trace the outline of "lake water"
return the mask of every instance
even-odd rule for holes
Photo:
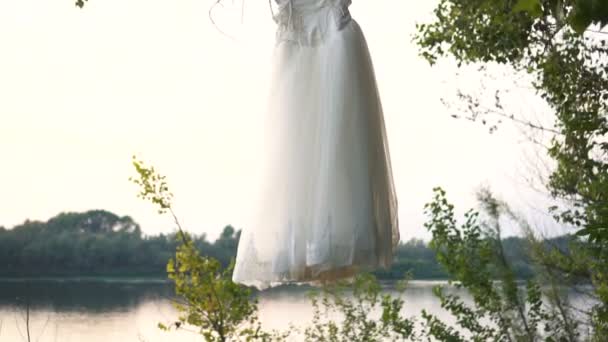
[[[170,302],[173,291],[171,285],[162,280],[138,279],[119,280],[105,279],[80,279],[74,280],[52,279],[31,281],[17,280],[0,280],[0,342],[27,341],[25,325],[27,301],[29,297],[31,341],[48,342],[82,342],[173,341],[177,342],[202,341],[201,336],[185,331],[163,332],[156,327],[159,322],[170,323],[176,318],[176,313]],[[265,328],[285,330],[291,322],[301,327],[311,320],[312,309],[307,295],[311,289],[307,287],[274,288],[260,293],[259,298],[260,318]],[[403,313],[407,316],[418,315],[422,309],[435,314],[449,322],[453,322],[441,308],[438,301],[432,293],[432,287],[442,282],[413,281],[405,294],[406,306]],[[386,284],[385,291],[393,291],[392,284]]]

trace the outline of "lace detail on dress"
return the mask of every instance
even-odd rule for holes
[[[277,42],[288,41],[296,42],[301,45],[316,45],[324,40],[332,30],[341,30],[350,22],[351,18],[348,8],[352,0],[282,0],[278,2],[279,8],[273,19],[278,23],[277,38]]]

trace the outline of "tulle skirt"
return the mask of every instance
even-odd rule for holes
[[[260,201],[254,204],[258,209],[255,223],[244,228],[241,234],[233,277],[235,282],[262,288],[288,282],[324,282],[349,277],[360,271],[390,266],[394,248],[399,240],[396,197],[393,182],[384,120],[372,64],[367,45],[359,26],[353,19],[346,24],[323,32],[323,39],[313,44],[304,44],[295,41],[279,40],[275,49],[268,118],[266,173],[268,180],[265,184]]]

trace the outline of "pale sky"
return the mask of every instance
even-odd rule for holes
[[[255,171],[260,152],[260,135],[275,28],[263,0],[249,0],[244,23],[234,26],[231,22],[239,22],[238,10],[226,10],[218,14],[219,26],[236,37],[236,41],[218,32],[207,16],[212,0],[90,0],[82,11],[74,6],[74,0],[0,0],[0,226],[11,227],[27,219],[46,220],[60,212],[102,209],[133,217],[149,235],[173,230],[170,220],[158,216],[152,206],[136,197],[136,189],[127,179],[133,174],[130,162],[134,153],[157,167],[168,179],[176,198],[174,208],[188,230],[215,238],[225,225],[245,226],[255,205],[253,193],[262,175]],[[384,108],[398,198],[402,238],[429,238],[423,226],[423,205],[431,198],[433,186],[445,186],[452,201],[463,210],[474,205],[474,191],[480,184],[490,185],[499,196],[515,203],[525,212],[536,199],[521,178],[526,141],[509,125],[503,125],[497,134],[489,135],[481,125],[452,119],[439,99],[453,96],[459,87],[474,89],[480,82],[478,72],[457,76],[454,64],[447,60],[432,68],[418,56],[412,40],[416,22],[427,20],[436,1],[355,0],[351,11],[367,37],[376,71]],[[514,104],[529,107],[535,96],[528,92],[513,99]]]

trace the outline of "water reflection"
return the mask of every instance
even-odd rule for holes
[[[177,315],[169,300],[173,293],[172,285],[164,280],[136,279],[50,279],[44,280],[0,280],[0,342],[25,341],[25,309],[26,297],[30,301],[32,341],[45,342],[79,342],[144,341],[148,342],[163,341],[185,342],[202,340],[199,335],[183,331],[166,333],[156,328],[159,322],[168,323],[174,321]],[[311,288],[306,286],[291,286],[275,288],[259,293],[259,318],[266,329],[287,330],[292,323],[300,327],[306,327],[312,318],[312,309],[308,294]],[[443,282],[416,281],[411,283],[404,295],[405,304],[403,315],[408,316],[418,316],[423,309],[449,324],[454,323],[454,318],[443,310],[432,292],[432,287]],[[383,284],[383,291],[395,292],[394,284]],[[459,291],[465,300],[470,303],[470,297]],[[582,299],[572,298],[579,304],[586,303]]]
[[[172,285],[164,280],[110,279],[57,279],[35,280],[14,279],[0,281],[0,307],[17,309],[25,307],[28,301],[32,310],[51,310],[58,313],[81,312],[93,313],[116,312],[127,312],[145,302],[170,298],[173,292]]]
[[[0,280],[0,341],[25,341],[25,312],[26,302],[29,298],[31,315],[31,330],[35,340],[42,342],[68,342],[85,341],[89,342],[130,341],[200,341],[200,336],[183,331],[166,333],[156,328],[159,322],[168,323],[175,319],[177,315],[169,300],[173,292],[171,284],[161,280],[105,279],[62,279],[28,280]],[[312,309],[308,294],[311,288],[306,286],[291,286],[274,288],[257,294],[259,301],[259,318],[266,329],[286,330],[292,323],[301,327],[306,326],[312,319]],[[423,307],[432,312],[440,310],[438,302],[433,298],[431,289],[434,283],[418,282],[413,284],[406,293],[406,314],[411,315],[418,314]],[[393,291],[392,284],[385,284],[384,291]]]

